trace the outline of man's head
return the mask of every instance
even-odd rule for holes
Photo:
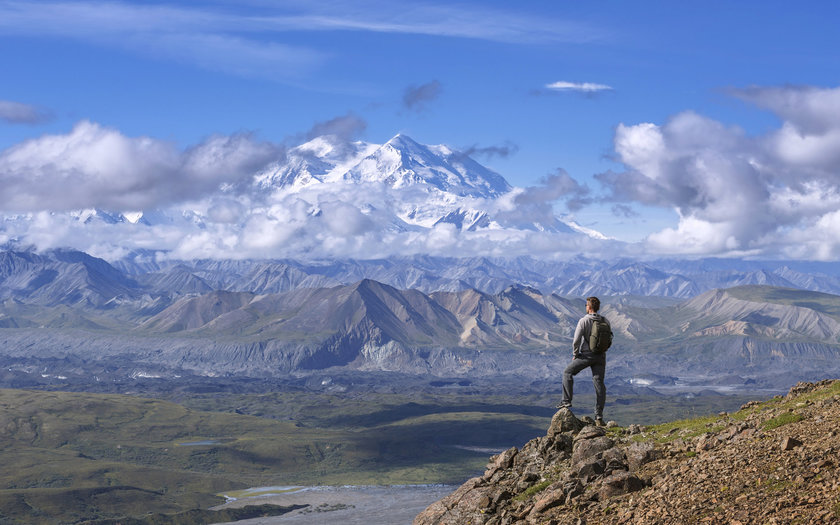
[[[588,313],[597,313],[600,308],[600,302],[598,298],[593,296],[586,298],[586,307]]]

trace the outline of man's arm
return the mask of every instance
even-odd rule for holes
[[[578,357],[582,351],[582,343],[584,339],[584,318],[581,318],[578,323],[576,327],[573,339],[573,357]]]

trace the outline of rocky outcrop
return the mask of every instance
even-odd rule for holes
[[[655,458],[653,446],[636,445],[633,450],[620,446],[614,436],[620,435],[618,431],[608,430],[577,418],[569,409],[562,409],[554,415],[546,436],[531,440],[520,449],[512,448],[491,458],[483,475],[469,480],[452,494],[432,505],[415,519],[415,525],[482,523],[482,524],[535,523],[547,512],[557,507],[577,504],[584,501],[596,501],[640,490],[649,483],[631,471],[631,462],[637,468]]]
[[[415,519],[415,525],[480,524],[486,525],[575,524],[672,524],[695,523],[727,524],[840,523],[840,460],[840,380],[796,384],[787,396],[746,404],[736,413],[660,425],[655,427],[601,428],[577,419],[569,410],[560,410],[554,417],[546,435],[492,457],[484,474],[468,481],[455,492],[429,507]]]

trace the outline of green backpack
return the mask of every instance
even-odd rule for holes
[[[589,341],[589,345],[590,351],[596,354],[600,354],[606,352],[612,344],[613,335],[610,326],[606,320],[601,316],[597,315],[592,324]]]

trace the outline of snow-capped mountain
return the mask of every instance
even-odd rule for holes
[[[357,182],[382,182],[394,188],[402,188],[418,185],[426,186],[427,191],[438,191],[462,197],[495,198],[513,189],[502,176],[484,167],[467,156],[454,151],[445,146],[422,146],[407,136],[399,134],[364,158],[345,175],[345,179]]]
[[[404,134],[398,134],[383,145],[355,142],[337,145],[331,137],[318,137],[290,150],[286,160],[275,164],[255,178],[255,184],[264,189],[276,189],[299,190],[316,184],[357,183],[381,183],[395,189],[419,186],[428,192],[436,191],[461,197],[495,198],[513,189],[502,176],[483,166],[472,159],[443,145],[423,146]]]
[[[327,193],[343,189],[346,197],[353,187],[386,187],[391,197],[387,203],[397,220],[391,222],[426,228],[449,223],[461,231],[510,228],[544,232],[559,232],[605,238],[600,233],[583,229],[558,218],[546,222],[512,221],[509,213],[502,225],[497,217],[500,198],[516,190],[499,174],[482,165],[467,155],[444,145],[423,145],[400,133],[381,146],[362,142],[340,143],[330,137],[318,137],[290,150],[285,160],[274,164],[255,177],[255,184],[260,190],[270,192],[276,196],[305,193]]]
[[[423,145],[400,133],[383,144],[344,141],[334,136],[321,136],[285,151],[283,156],[242,181],[221,184],[217,191],[149,210],[107,210],[96,208],[71,212],[5,217],[0,227],[0,240],[24,242],[34,231],[42,247],[72,247],[112,259],[128,250],[148,249],[172,253],[180,258],[269,257],[363,258],[424,253],[447,256],[462,256],[490,254],[529,255],[536,244],[550,254],[577,239],[605,237],[550,212],[550,203],[517,198],[525,189],[512,187],[505,178],[465,154],[444,145]],[[542,235],[556,236],[547,242],[531,240]]]
[[[339,144],[328,136],[321,136],[313,139],[289,150],[286,159],[273,163],[260,173],[255,174],[254,183],[257,188],[271,191],[279,188],[296,191],[313,185],[337,183],[343,180],[345,174],[363,158],[377,149],[378,145],[361,142],[347,142]]]

